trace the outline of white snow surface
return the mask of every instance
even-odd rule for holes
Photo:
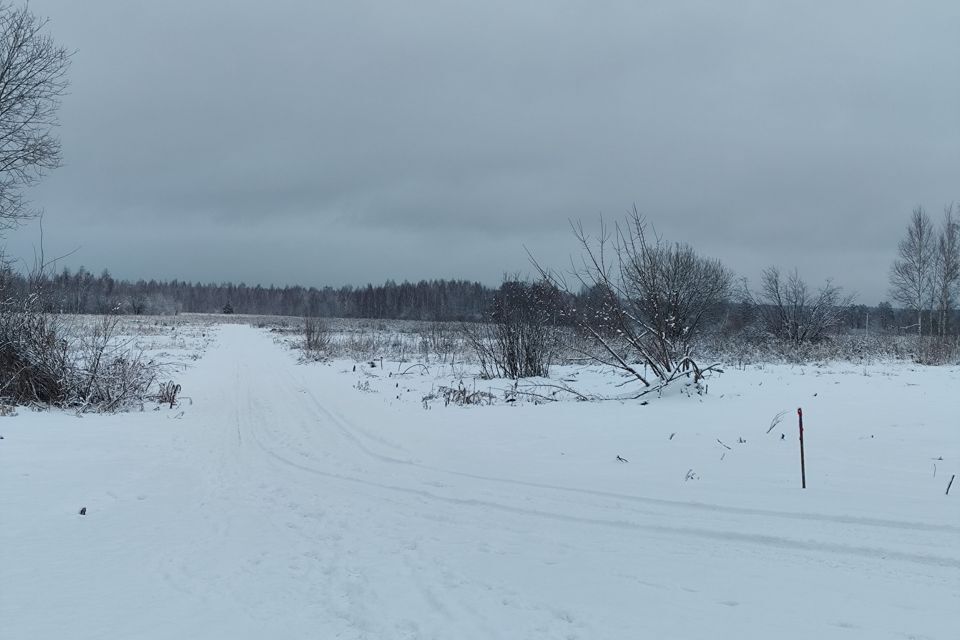
[[[350,362],[302,364],[265,330],[227,325],[217,328],[207,354],[179,378],[186,398],[180,408],[115,415],[84,415],[24,409],[0,422],[0,637],[12,639],[152,638],[959,638],[960,629],[960,485],[944,496],[949,475],[960,472],[960,370],[903,364],[749,368],[715,377],[706,396],[675,393],[648,402],[566,402],[424,409],[410,375],[360,391]],[[804,408],[808,489],[800,489],[796,407]],[[767,434],[773,416],[784,409],[784,421]]]

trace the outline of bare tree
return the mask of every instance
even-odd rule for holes
[[[898,248],[899,258],[892,265],[890,275],[891,297],[917,315],[917,335],[922,337],[922,327],[923,313],[928,307],[933,291],[933,274],[935,262],[935,244],[933,224],[922,207],[916,207],[912,213],[911,220],[907,228],[907,236],[900,241]]]
[[[32,14],[26,4],[18,9],[8,4],[0,4],[0,231],[10,228],[33,213],[21,192],[49,170],[60,165],[60,141],[52,133],[58,123],[57,113],[61,98],[68,86],[66,74],[70,61],[70,52],[56,44],[45,31],[48,21]]]
[[[479,358],[484,378],[501,377],[515,379],[530,377],[547,377],[559,344],[559,330],[558,323],[561,313],[561,292],[548,281],[529,283],[513,278],[504,280],[493,301],[490,322],[473,326],[463,325],[463,334]]]
[[[574,283],[587,291],[588,308],[570,310],[570,317],[577,329],[592,339],[598,350],[588,354],[601,362],[627,372],[648,388],[656,388],[692,371],[695,379],[699,379],[704,369],[696,363],[693,352],[695,339],[709,315],[716,311],[729,295],[733,276],[721,262],[698,255],[689,245],[667,242],[649,229],[635,207],[622,222],[610,229],[601,222],[600,236],[595,239],[589,236],[580,222],[572,225],[582,251],[581,264],[574,263],[571,273]],[[543,276],[569,292],[565,279],[550,272],[534,262]]]
[[[844,312],[853,303],[854,295],[844,295],[841,288],[828,281],[816,292],[811,292],[806,283],[799,275],[796,269],[784,279],[777,267],[768,267],[762,274],[760,289],[755,304],[768,332],[780,339],[798,346],[808,342],[820,341],[841,324]]]
[[[933,280],[933,287],[936,304],[937,323],[939,335],[945,338],[949,333],[950,319],[960,287],[960,222],[954,216],[954,208],[951,204],[945,207],[940,233],[937,242]]]

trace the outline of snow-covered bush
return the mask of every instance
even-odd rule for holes
[[[64,330],[56,317],[34,311],[36,299],[28,298],[24,300],[5,300],[0,308],[0,396],[6,402],[17,404],[33,403],[52,404],[61,404],[68,395],[70,360],[68,343],[62,338]]]
[[[60,316],[41,312],[40,295],[31,294],[23,297],[13,296],[0,302],[0,401],[11,404],[30,404],[69,407],[81,410],[114,411],[137,405],[148,396],[160,366],[117,338],[118,317],[104,316],[94,327],[69,327]]]

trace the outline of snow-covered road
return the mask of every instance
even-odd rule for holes
[[[182,380],[193,404],[178,410],[83,418],[23,411],[0,426],[0,638],[955,638],[960,625],[960,522],[954,496],[917,499],[914,484],[892,493],[882,479],[860,483],[857,490],[815,488],[831,470],[833,486],[864,474],[855,450],[819,463],[824,472],[804,495],[771,470],[796,454],[772,436],[740,456],[739,468],[712,486],[679,480],[671,464],[686,464],[714,434],[684,443],[658,436],[678,431],[677,410],[648,408],[665,423],[629,440],[643,425],[603,429],[636,418],[637,404],[432,409],[358,392],[335,366],[301,365],[267,333],[245,326],[223,326],[214,347]],[[738,405],[732,401],[714,408],[736,415]],[[610,460],[617,452],[629,453],[629,465]],[[605,442],[621,448],[592,455]],[[671,473],[671,483],[644,482]],[[947,448],[956,453],[956,434]]]

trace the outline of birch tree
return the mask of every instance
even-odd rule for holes
[[[917,320],[916,327],[918,337],[922,335],[924,310],[928,309],[933,293],[936,246],[933,224],[923,208],[918,206],[913,210],[906,235],[900,242],[898,248],[899,258],[893,263],[890,273],[890,294],[892,299],[915,313]]]
[[[953,203],[945,208],[940,232],[937,241],[935,260],[935,267],[933,273],[933,289],[936,301],[937,326],[940,337],[949,335],[951,315],[953,311],[960,286],[960,221],[955,217]]]

